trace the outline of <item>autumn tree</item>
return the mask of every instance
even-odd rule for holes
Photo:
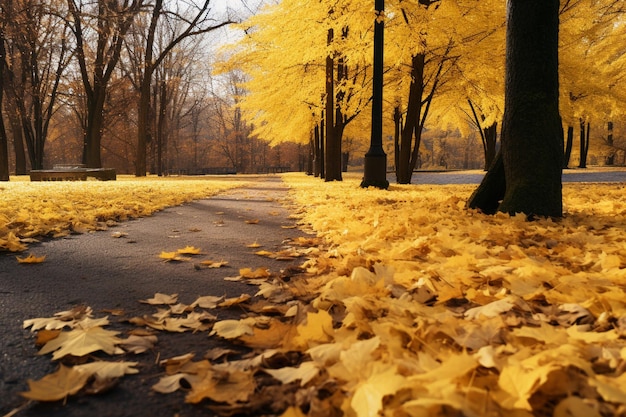
[[[0,20],[0,181],[9,181],[9,169],[8,144],[7,135],[2,115],[2,108],[4,93],[4,84],[3,80],[5,68],[5,41],[4,28],[5,22]],[[4,11],[0,5],[0,9],[3,13]]]
[[[101,145],[104,122],[104,108],[107,91],[114,71],[120,59],[124,39],[135,17],[139,12],[143,4],[143,0],[125,0],[121,1],[99,0],[95,2],[90,2],[79,0],[68,0],[68,6],[71,17],[69,23],[75,38],[75,53],[78,63],[85,95],[87,113],[84,140],[83,162],[89,167],[97,168],[102,166],[101,157]]]
[[[347,126],[361,114],[371,100],[371,55],[363,46],[371,35],[374,20],[373,11],[362,7],[362,3],[356,1],[307,3],[290,0],[271,5],[238,26],[246,34],[230,49],[226,69],[237,67],[246,73],[247,77],[242,86],[246,93],[239,102],[244,120],[255,127],[252,134],[267,141],[273,146],[283,142],[309,144],[313,132],[317,132],[318,151],[324,150],[324,162],[317,153],[318,169],[325,168],[319,175],[328,180],[342,180],[342,139]]]
[[[488,174],[468,205],[490,212],[495,207],[500,211],[511,213],[523,212],[528,215],[561,217],[562,211],[561,170],[563,154],[562,134],[559,110],[558,56],[559,2],[555,0],[509,0],[507,13],[505,106],[502,135],[502,153],[501,162],[505,180],[503,189],[497,186],[501,178],[495,180]],[[489,198],[482,200],[476,196],[489,189]]]
[[[67,26],[65,20],[59,17],[63,13],[58,2],[44,2],[37,0],[22,0],[9,3],[6,9],[7,24],[11,38],[10,47],[11,63],[7,67],[7,86],[10,93],[10,100],[8,104],[15,142],[25,141],[30,162],[31,169],[42,169],[44,161],[44,149],[51,119],[56,108],[59,89],[66,68],[69,62],[70,53],[67,38]],[[16,154],[22,152],[21,143],[15,143]],[[17,167],[20,172],[22,167]]]
[[[181,10],[181,2],[165,2],[161,0],[156,0],[152,6],[151,16],[145,39],[145,44],[143,60],[143,65],[139,74],[139,91],[138,124],[136,176],[146,176],[146,146],[149,126],[151,89],[154,71],[171,51],[185,39],[215,30],[231,23],[229,19],[215,20],[210,14],[210,0],[206,0],[199,6],[190,5],[189,10]],[[161,20],[168,20],[161,24],[161,38],[167,38],[166,42],[155,43],[155,38]],[[171,20],[178,20],[184,24],[178,24]],[[155,53],[155,49],[158,45],[160,49]],[[175,7],[168,11],[167,6]],[[168,27],[170,32],[165,32]]]

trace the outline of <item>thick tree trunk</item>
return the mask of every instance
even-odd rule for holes
[[[523,213],[530,215],[562,217],[562,175],[563,153],[559,108],[558,62],[558,24],[559,0],[509,0],[508,5],[505,104],[502,139],[502,152],[507,191],[498,210],[509,213]]]
[[[24,143],[21,121],[17,110],[14,104],[11,103],[12,100],[7,100],[5,108],[9,121],[13,141],[13,145],[15,157],[15,175],[27,175],[27,170],[26,153]]]
[[[84,148],[83,163],[89,168],[102,168],[101,155],[101,148],[102,132],[104,124],[104,91],[99,91],[94,94],[94,98],[88,103],[88,116],[86,130],[84,133]]]
[[[562,217],[562,187],[561,180],[563,160],[563,143],[558,101],[558,16],[559,0],[509,0],[508,6],[505,109],[501,139],[502,148],[479,187],[468,201],[468,207],[475,208],[487,213],[492,213],[498,210],[512,214],[521,212],[531,216]]]
[[[8,145],[6,130],[1,112],[0,113],[0,181],[9,181],[9,168]],[[3,46],[0,46],[0,109],[2,108],[3,96],[2,76],[4,65],[4,50]],[[0,36],[0,43],[4,46],[4,41]]]
[[[341,142],[343,131],[342,116],[340,110],[335,102],[335,59],[329,54],[326,59],[326,88],[325,129],[326,142],[325,151],[325,181],[342,181],[341,160]],[[328,35],[328,44],[331,45],[333,38],[333,30],[329,28]],[[342,68],[338,65],[337,73],[340,77]]]
[[[150,97],[151,93],[150,88],[151,75],[149,78],[144,72],[144,77],[141,83],[140,90],[140,94],[138,110],[137,131],[138,133],[136,158],[135,167],[135,176],[139,177],[146,176],[147,170],[147,139],[149,135],[150,113]]]

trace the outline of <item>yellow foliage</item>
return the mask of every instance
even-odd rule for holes
[[[244,183],[221,180],[191,179],[137,179],[133,177],[118,176],[118,181],[112,182],[81,181],[75,182],[39,182],[11,181],[3,184],[3,189],[0,193],[0,251],[4,250],[13,252],[26,250],[29,239],[41,236],[59,236],[72,232],[83,232],[104,229],[124,220],[148,216],[167,207],[178,205],[196,199],[205,198],[227,189],[244,185]]]

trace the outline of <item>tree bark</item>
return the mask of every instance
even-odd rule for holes
[[[559,111],[558,56],[558,22],[559,0],[509,0],[508,7],[505,94],[505,108],[501,139],[502,149],[479,187],[468,202],[468,207],[479,209],[489,214],[498,210],[509,214],[524,213],[530,217],[537,216],[562,217],[562,181],[563,149],[562,130]]]
[[[563,169],[568,169],[569,167],[569,161],[570,161],[573,144],[574,128],[573,126],[568,126],[567,133],[565,149],[563,161]]]
[[[579,146],[580,153],[579,163],[578,168],[587,168],[587,160],[590,138],[589,139],[590,127],[590,123],[585,123],[584,119],[580,118],[580,148]]]
[[[614,140],[613,134],[614,130],[612,121],[607,122],[607,138],[606,142],[607,144],[610,148],[609,155],[608,154],[605,161],[607,166],[610,166],[614,165],[615,161],[615,157]]]
[[[408,184],[411,182],[412,172],[416,165],[416,156],[419,152],[421,137],[420,117],[422,110],[422,98],[424,90],[424,76],[425,54],[417,54],[412,58],[411,77],[406,114],[404,122],[400,132],[400,140],[396,147],[397,149],[396,179],[398,184]]]
[[[505,107],[502,137],[502,151],[506,185],[506,192],[498,210],[509,213],[524,213],[530,215],[562,217],[562,174],[563,152],[559,108],[558,59],[558,26],[559,0],[509,0],[508,9],[505,100]]]
[[[9,168],[8,147],[8,143],[6,131],[1,111],[4,94],[4,85],[3,80],[5,65],[5,58],[4,35],[3,29],[0,26],[0,181],[9,181]]]
[[[329,53],[326,58],[325,77],[326,75],[325,90],[326,99],[324,117],[325,115],[325,172],[324,179],[327,181],[335,180],[337,174],[331,159],[336,149],[336,141],[334,128],[335,124],[334,80],[334,57]],[[327,35],[327,45],[331,45],[334,37],[334,33],[333,29],[329,29]]]

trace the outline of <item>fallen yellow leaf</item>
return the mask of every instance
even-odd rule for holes
[[[42,257],[37,257],[32,254],[30,254],[26,257],[18,257],[16,256],[18,263],[23,264],[35,264],[44,262],[46,257],[45,255],[41,256]]]

